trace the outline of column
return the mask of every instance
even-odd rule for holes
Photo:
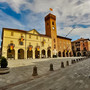
[[[53,58],[53,51],[51,49],[51,58]]]
[[[69,51],[68,53],[68,57],[71,57],[69,55]]]
[[[81,55],[82,57],[83,55],[83,51],[80,51]]]
[[[7,58],[7,48],[3,48],[2,52],[2,56],[6,58]]]
[[[46,54],[45,52],[46,55],[46,59],[47,57],[47,49],[45,49]]]
[[[33,49],[33,59],[35,59],[35,49]]]
[[[63,52],[61,50],[61,57],[63,57]]]
[[[66,51],[65,53],[65,57],[68,57],[66,55]]]
[[[24,58],[27,59],[27,48],[24,52]]]
[[[76,51],[76,55],[77,57],[77,53]]]
[[[40,49],[40,59],[42,56],[41,50]]]
[[[18,49],[15,49],[15,59],[18,59]]]

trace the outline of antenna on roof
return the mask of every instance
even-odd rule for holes
[[[64,37],[66,37],[76,28],[74,27],[73,26],[72,30],[68,31],[70,32]]]
[[[69,31],[69,33],[64,37],[66,37],[76,28],[73,28],[73,29]]]

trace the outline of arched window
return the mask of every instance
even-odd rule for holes
[[[54,38],[54,44],[56,42]]]
[[[56,45],[54,43],[54,48],[56,48]]]

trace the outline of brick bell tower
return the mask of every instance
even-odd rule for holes
[[[52,39],[52,50],[54,53],[55,56],[57,54],[54,52],[57,52],[57,36],[56,23],[56,16],[50,13],[45,17],[45,23],[46,35],[51,37]]]

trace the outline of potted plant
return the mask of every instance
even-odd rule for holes
[[[0,70],[0,74],[10,73],[9,72],[9,68],[7,67],[8,65],[7,59],[4,57],[1,58],[0,66],[1,64]]]

